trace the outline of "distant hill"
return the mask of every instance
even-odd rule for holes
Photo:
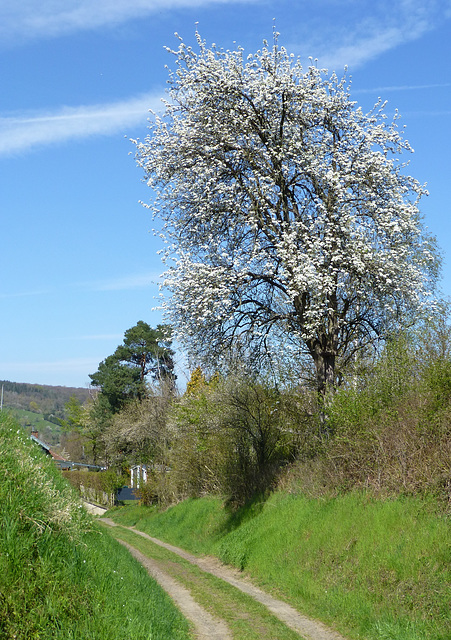
[[[3,387],[3,405],[4,409],[20,410],[37,414],[41,414],[44,420],[54,424],[59,425],[59,420],[65,418],[65,406],[69,399],[73,396],[77,397],[82,404],[89,396],[89,389],[83,388],[43,385],[11,382],[4,380],[0,381],[0,388]]]

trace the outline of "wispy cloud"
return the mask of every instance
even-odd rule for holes
[[[161,98],[165,94],[161,93],[145,94],[122,101],[88,106],[66,107],[44,113],[25,113],[0,116],[0,156],[5,156],[25,151],[38,146],[61,143],[71,140],[84,138],[97,135],[127,134],[127,129],[141,123],[145,124],[149,116],[149,110],[157,111],[162,108]]]
[[[52,290],[46,289],[40,289],[38,290],[26,291],[18,292],[0,293],[0,299],[7,299],[20,298],[37,296],[50,294]]]
[[[16,41],[39,37],[49,37],[58,36],[72,32],[116,25],[132,19],[141,18],[164,10],[220,4],[231,3],[231,0],[22,0],[15,2],[7,0],[0,0],[0,40],[9,43]],[[258,2],[260,0],[235,0],[233,4]]]
[[[340,9],[339,19],[317,24],[315,29],[311,23],[301,46],[296,47],[302,55],[310,55],[318,59],[319,66],[340,72],[346,65],[353,70],[402,45],[416,40],[436,27],[442,21],[450,18],[449,11],[440,0],[400,0],[394,9],[392,0],[381,0],[376,3],[365,3],[365,12],[360,2],[347,2]]]
[[[333,50],[324,51],[323,55],[319,54],[320,65],[332,69],[342,69],[347,65],[351,70],[362,66],[368,62],[406,42],[414,40],[425,32],[426,28],[423,30],[417,29],[415,33],[405,29],[403,25],[399,27],[394,27],[380,28],[380,26],[373,25],[374,32],[361,35],[355,32],[353,41],[346,42],[347,38]]]
[[[451,87],[451,83],[437,83],[435,84],[411,85],[386,86],[371,88],[358,89],[351,92],[354,94],[379,93],[395,92],[404,91],[429,90],[436,89],[447,88]]]
[[[118,291],[131,290],[141,288],[158,287],[161,282],[161,277],[159,272],[152,272],[150,273],[138,274],[118,277],[110,280],[97,281],[88,285],[93,291]]]

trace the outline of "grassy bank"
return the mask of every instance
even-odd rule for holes
[[[0,415],[0,517],[2,525],[0,531],[0,637],[6,640],[46,640],[56,638],[67,640],[123,640],[130,637],[136,640],[161,639],[185,640],[189,637],[187,624],[166,595],[124,548],[97,526],[84,510],[75,494],[54,466],[25,435],[22,428],[4,413]]]
[[[225,621],[231,632],[234,640],[300,640],[299,634],[289,628],[266,608],[262,603],[258,602],[252,597],[211,574],[203,571],[186,560],[144,538],[131,530],[119,526],[112,529],[112,535],[127,542],[149,557],[157,561],[160,568],[188,590],[197,602],[216,618]]]
[[[365,493],[352,493],[333,498],[311,499],[298,495],[275,493],[265,502],[257,502],[236,512],[228,511],[219,499],[189,500],[160,513],[154,508],[127,507],[109,512],[121,524],[132,525],[150,534],[198,553],[210,553],[247,572],[266,589],[284,598],[300,610],[327,623],[333,623],[350,637],[372,640],[448,640],[451,636],[451,530],[449,518],[435,510],[434,503],[415,498],[375,500]]]

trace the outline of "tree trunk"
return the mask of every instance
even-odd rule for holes
[[[318,340],[312,344],[308,344],[309,350],[314,362],[316,375],[316,385],[319,395],[324,398],[334,392],[335,378],[335,365],[336,355],[334,350],[330,349],[324,349]]]
[[[335,383],[335,368],[336,354],[334,349],[324,347],[319,340],[313,340],[307,345],[314,362],[316,377],[316,388],[318,396],[319,412],[320,421],[323,431],[327,433],[327,410],[332,395],[334,391]]]

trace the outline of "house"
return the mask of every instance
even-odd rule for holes
[[[41,440],[37,431],[32,431],[30,437],[41,449],[46,455],[51,456],[57,466],[62,470],[71,470],[75,468],[84,468],[93,471],[101,471],[106,469],[106,467],[91,464],[74,462],[67,460],[62,456],[53,451],[50,445]]]
[[[60,466],[63,463],[67,462],[64,457],[58,454],[51,449],[50,445],[39,439],[37,430],[32,431],[30,436],[31,440],[35,442],[41,449],[45,454],[51,456],[54,461]]]

